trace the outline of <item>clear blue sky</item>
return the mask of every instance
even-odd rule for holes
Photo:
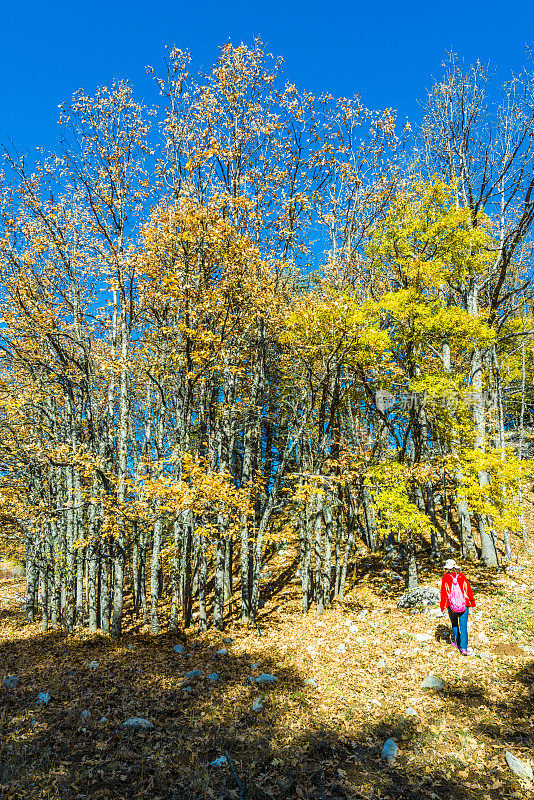
[[[160,66],[164,43],[191,50],[196,65],[208,68],[217,56],[217,47],[230,39],[234,43],[249,42],[259,34],[270,52],[285,57],[287,79],[314,92],[329,91],[337,96],[359,94],[369,108],[395,107],[401,120],[417,115],[417,99],[422,99],[446,52],[452,48],[468,62],[478,59],[491,62],[503,77],[526,62],[525,44],[534,45],[534,7],[532,0],[486,1],[386,0],[330,0],[303,2],[295,0],[264,0],[260,3],[231,0],[192,2],[161,0],[89,0],[82,4],[72,0],[13,0],[3,5],[0,38],[0,144],[12,140],[23,152],[39,146],[50,147],[55,142],[58,107],[80,86],[90,92],[116,78],[128,78],[146,100],[150,93],[145,65]]]

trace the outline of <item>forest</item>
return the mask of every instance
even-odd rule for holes
[[[257,618],[266,553],[297,542],[303,612],[326,610],[352,583],[357,552],[396,548],[405,555],[407,587],[417,586],[417,552],[424,547],[435,560],[451,553],[491,569],[529,550],[525,511],[534,465],[529,459],[533,409],[534,331],[531,272],[534,211],[534,75],[526,71],[499,88],[481,63],[468,68],[452,55],[425,100],[419,124],[399,125],[393,109],[369,110],[359,100],[313,95],[284,80],[283,67],[257,40],[250,45],[224,45],[211,72],[192,74],[189,54],[168,48],[163,73],[153,72],[157,103],[144,106],[126,81],[99,88],[91,97],[81,90],[61,108],[58,149],[31,158],[5,153],[0,202],[0,553],[26,564],[26,620],[71,630],[78,626],[121,637],[127,600],[153,632],[224,627],[230,608],[251,626]]]

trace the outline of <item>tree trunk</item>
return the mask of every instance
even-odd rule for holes
[[[158,615],[159,580],[161,542],[161,519],[159,516],[154,523],[153,532],[153,540],[151,566],[150,585],[151,608],[150,617],[151,630],[153,634],[159,634],[161,630]]]
[[[100,572],[100,605],[101,627],[103,634],[109,634],[110,630],[110,604],[109,581],[109,542],[107,540],[101,543]]]
[[[207,615],[206,600],[207,578],[207,568],[204,535],[200,535],[199,572],[198,590],[199,596],[199,631],[203,632],[207,630]]]
[[[328,491],[324,508],[324,553],[323,576],[323,605],[325,609],[330,607],[331,601],[331,587],[332,565],[332,492]]]
[[[407,538],[408,560],[408,592],[416,589],[418,585],[417,566],[415,555],[415,546],[413,538],[413,533],[409,530]]]
[[[41,587],[41,608],[42,630],[43,634],[48,632],[48,624],[49,620],[48,615],[48,566],[46,562],[45,554],[41,551],[40,583]]]
[[[191,622],[193,596],[192,589],[192,524],[191,515],[188,513],[187,519],[184,515],[182,542],[182,566],[181,570],[182,582],[182,613],[183,627],[186,628],[190,626]]]
[[[233,590],[233,539],[231,535],[226,537],[225,559],[224,574],[224,602],[228,602],[231,601]],[[229,608],[231,614],[231,607],[230,609]]]
[[[364,484],[362,488],[362,506],[363,510],[366,535],[366,544],[371,552],[376,552],[376,524],[371,493],[368,487]]]
[[[74,539],[75,535],[74,526],[74,512],[73,505],[74,501],[73,488],[73,469],[70,465],[65,468],[66,492],[66,503],[67,507],[66,518],[66,540],[67,558],[66,593],[66,614],[65,618],[67,631],[72,631],[75,620],[75,602],[76,584]]]
[[[314,526],[314,601],[317,607],[317,613],[322,614],[324,611],[324,603],[321,566],[322,560],[322,517],[323,511],[324,495],[321,493],[317,495]]]
[[[178,610],[180,605],[181,595],[180,587],[181,583],[180,561],[181,549],[181,545],[183,540],[182,527],[177,514],[173,521],[173,550],[171,580],[171,607],[168,630],[175,633],[178,629]]]
[[[225,566],[226,542],[226,538],[218,538],[216,545],[215,573],[214,592],[214,608],[213,615],[214,627],[220,630],[224,629],[224,588]]]
[[[351,550],[354,545],[355,540],[354,535],[354,530],[351,528],[348,533],[341,571],[341,573],[338,596],[341,603],[344,599],[344,595],[347,573]]]
[[[302,601],[302,609],[303,613],[308,613],[310,602],[310,593],[309,578],[311,551],[311,522],[315,500],[314,496],[307,499],[304,512],[301,516],[300,529],[301,533],[300,540],[300,570]]]
[[[36,549],[34,537],[32,534],[26,531],[25,535],[26,543],[26,588],[25,615],[28,622],[33,623],[35,620],[36,607],[35,609],[35,587],[38,581],[39,572],[36,560]]]
[[[87,556],[88,560],[88,572],[87,576],[88,590],[88,609],[89,633],[96,633],[98,624],[97,591],[98,563],[99,544],[96,538],[96,509],[94,503],[90,503],[88,514],[88,552]]]

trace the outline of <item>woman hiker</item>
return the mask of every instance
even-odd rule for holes
[[[476,606],[471,586],[463,573],[459,571],[458,564],[452,559],[448,559],[444,564],[445,573],[442,578],[440,607],[442,612],[447,608],[451,622],[453,634],[452,646],[460,650],[462,655],[467,655],[468,639],[468,632],[467,627],[469,608],[475,608]]]

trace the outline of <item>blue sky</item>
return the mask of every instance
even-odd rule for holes
[[[191,50],[196,65],[208,69],[216,57],[218,46],[228,40],[249,42],[259,34],[270,52],[284,57],[286,79],[314,92],[328,91],[337,96],[359,94],[369,108],[395,107],[401,120],[414,119],[425,90],[440,73],[440,62],[451,48],[467,61],[490,61],[502,78],[526,63],[525,44],[534,45],[534,6],[530,0],[503,3],[496,0],[438,3],[433,0],[407,0],[372,2],[349,0],[247,2],[230,0],[196,2],[120,0],[96,0],[86,4],[60,0],[22,0],[4,4],[0,37],[0,144],[12,140],[21,152],[54,145],[58,107],[80,86],[90,92],[116,78],[128,78],[145,100],[154,100],[144,66],[159,67],[165,43]]]

